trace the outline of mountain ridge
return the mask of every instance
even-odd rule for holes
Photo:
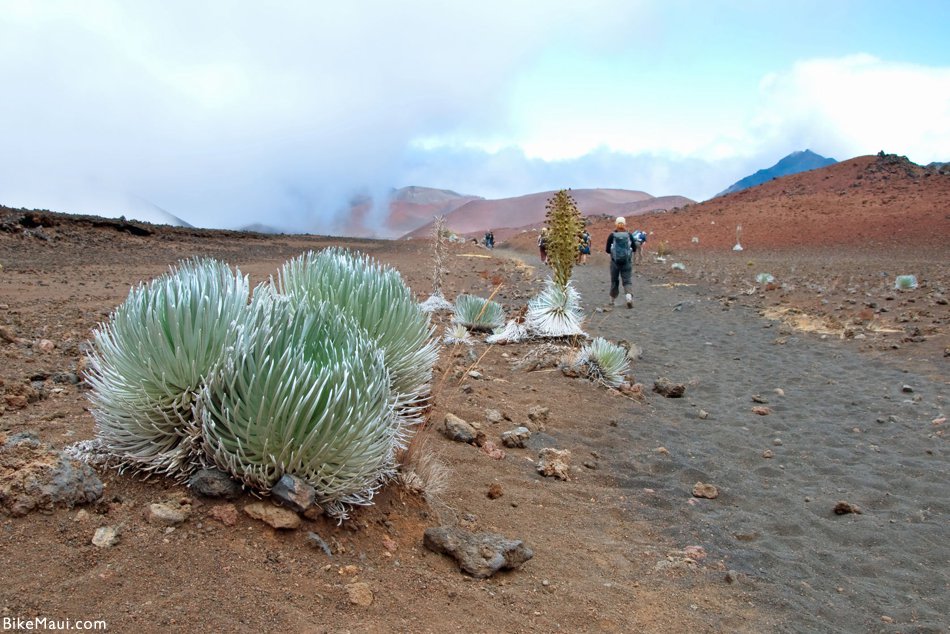
[[[718,194],[714,198],[730,194],[762,184],[781,177],[825,167],[838,163],[836,159],[825,157],[806,149],[788,154],[771,167],[759,170],[754,173],[739,180]]]

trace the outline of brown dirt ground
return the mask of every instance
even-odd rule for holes
[[[761,632],[781,629],[789,617],[770,608],[769,587],[752,581],[724,581],[730,562],[714,553],[697,563],[658,568],[657,563],[681,561],[684,547],[693,546],[641,512],[642,504],[615,485],[620,474],[598,464],[599,445],[574,445],[574,480],[564,483],[541,478],[534,472],[532,450],[509,450],[504,460],[494,460],[474,447],[452,443],[429,429],[430,447],[450,468],[446,488],[430,502],[391,486],[342,525],[321,517],[292,532],[277,532],[240,513],[235,526],[226,526],[209,515],[218,502],[194,498],[186,488],[161,480],[143,481],[127,474],[101,473],[107,489],[102,501],[81,514],[74,508],[16,518],[0,516],[1,617],[102,618],[117,632],[183,631],[416,632],[471,631]],[[0,416],[0,432],[32,431],[56,448],[95,435],[84,387],[53,381],[55,373],[78,371],[90,330],[123,301],[132,285],[160,274],[181,258],[199,255],[221,258],[260,281],[275,274],[281,263],[303,251],[338,243],[358,248],[399,269],[422,300],[431,288],[430,247],[423,242],[393,242],[150,228],[151,235],[133,235],[122,222],[99,226],[41,214],[30,231],[0,232],[0,322],[17,340],[0,343],[0,391],[13,395],[32,382],[42,398],[23,407],[8,405]],[[902,355],[946,383],[947,309],[948,261],[945,238],[941,246],[910,254],[828,248],[790,257],[785,250],[755,250],[742,254],[690,251],[685,274],[669,274],[666,263],[649,262],[656,282],[701,284],[725,303],[746,303],[761,310],[798,311],[826,327],[827,335],[863,353]],[[650,425],[649,395],[643,403],[565,376],[553,369],[526,373],[511,362],[532,352],[532,346],[480,347],[473,358],[464,350],[446,348],[437,364],[431,422],[437,425],[448,411],[485,425],[485,408],[499,409],[520,425],[533,405],[550,407],[549,434],[570,437],[615,426],[618,407]],[[477,581],[459,572],[455,563],[422,547],[422,530],[445,522],[525,540],[536,556],[519,570]],[[513,309],[536,292],[539,272],[527,265],[466,245],[454,246],[444,289],[449,298],[464,291],[487,296],[501,284],[497,299]],[[150,502],[191,497],[195,513],[172,533],[146,523],[143,512]],[[120,526],[121,543],[103,551],[89,542],[96,527]],[[895,273],[915,272],[922,281],[920,292],[905,295],[891,290]],[[770,271],[784,287],[752,290],[749,273]],[[350,602],[349,586],[364,581],[375,596],[370,606]],[[307,531],[317,532],[334,550],[332,558],[307,544]],[[491,484],[501,484],[503,496],[490,500],[486,494]],[[473,366],[484,376],[477,381],[464,375]],[[254,499],[249,495],[236,502],[238,510]],[[55,343],[51,351],[41,349],[42,339]],[[603,266],[603,256],[596,256],[591,267]]]

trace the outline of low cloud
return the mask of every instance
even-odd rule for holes
[[[902,154],[919,163],[950,160],[950,68],[888,62],[869,55],[862,54],[833,59],[818,59],[802,61],[785,73],[771,75],[762,82],[760,112],[750,126],[748,141],[757,138],[755,146],[764,151],[776,148],[812,149],[840,160],[881,151]]]

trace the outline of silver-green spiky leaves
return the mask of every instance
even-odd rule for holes
[[[456,297],[453,322],[460,324],[473,331],[490,332],[504,324],[505,316],[502,306],[496,302],[471,295],[464,294]]]
[[[584,368],[590,379],[604,384],[611,387],[619,387],[625,380],[625,376],[629,370],[629,360],[627,350],[622,347],[612,343],[601,337],[597,337],[583,347],[577,359],[576,365]]]
[[[102,450],[123,467],[181,478],[195,467],[195,439],[197,434],[192,415],[192,405],[196,394],[234,334],[232,324],[243,315],[248,303],[249,289],[247,278],[218,261],[206,259],[184,262],[163,276],[132,289],[128,297],[94,333],[94,349],[90,356],[90,376],[92,409]]]
[[[456,345],[463,344],[469,346],[474,345],[475,341],[470,334],[467,328],[461,324],[452,324],[451,326],[447,327],[443,336],[443,341],[449,345]]]
[[[509,320],[504,327],[498,328],[494,330],[493,334],[486,338],[486,343],[491,344],[498,344],[517,343],[528,339],[530,336],[525,325],[515,320]]]
[[[525,319],[526,325],[530,332],[542,337],[557,337],[583,335],[582,325],[584,316],[580,306],[580,295],[569,282],[563,286],[548,277],[543,291],[529,302]]]
[[[239,326],[236,339],[198,397],[197,409],[206,451],[216,465],[258,490],[268,490],[285,474],[296,475],[311,484],[331,514],[345,515],[344,504],[368,504],[376,490],[393,471],[395,451],[399,445],[399,424],[392,406],[389,377],[382,350],[353,319],[339,313],[338,307],[322,302],[296,307],[292,299],[271,293],[255,294],[248,319]]]
[[[895,289],[900,290],[915,290],[918,286],[918,282],[915,275],[897,275],[895,282]]]
[[[383,266],[368,256],[336,248],[330,248],[317,253],[310,251],[285,263],[280,272],[279,283],[281,291],[298,301],[314,304],[325,302],[335,305],[341,313],[354,319],[383,350],[395,397],[405,406],[419,406],[427,398],[434,364],[438,354],[429,318],[415,301],[410,290],[397,270]]]
[[[440,294],[435,293],[419,304],[420,308],[423,312],[431,314],[431,313],[445,311],[453,311],[454,307],[452,303],[447,300]]]

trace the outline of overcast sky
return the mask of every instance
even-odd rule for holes
[[[111,1],[0,1],[0,205],[146,218],[150,209],[161,208],[197,226],[233,228],[256,222],[294,230],[333,232],[350,196],[361,191],[383,196],[392,186],[424,185],[492,198],[567,187],[619,187],[706,200],[743,176],[805,148],[841,160],[882,150],[905,155],[919,164],[950,159],[950,2],[702,0],[538,0],[293,2]]]

